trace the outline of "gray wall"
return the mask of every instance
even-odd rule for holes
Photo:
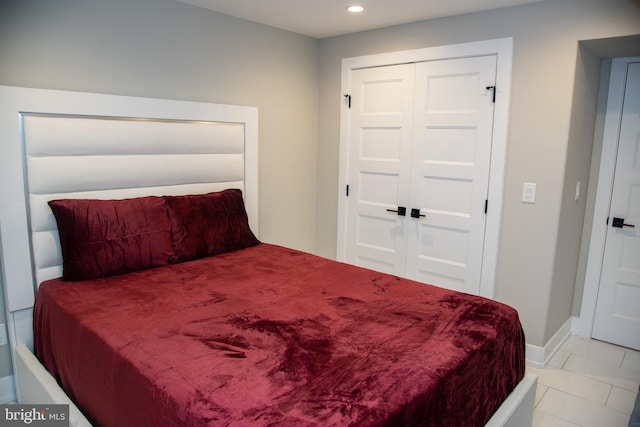
[[[594,138],[598,100],[598,92],[600,81],[601,59],[585,47],[579,46],[574,78],[572,106],[563,181],[558,232],[556,242],[556,253],[549,300],[554,309],[550,308],[544,337],[547,341],[567,319],[572,310],[574,287],[570,285],[576,282],[580,250],[582,242],[580,237],[583,229],[587,199],[591,156]],[[581,182],[579,200],[575,199],[577,182]],[[595,179],[592,187],[597,187]]]
[[[5,0],[0,3],[0,84],[7,85],[246,105],[259,107],[260,175],[260,239],[311,251],[315,249],[315,210],[317,120],[318,110],[318,40],[234,18],[170,0]]]
[[[556,0],[492,11],[433,20],[322,40],[320,48],[320,114],[318,152],[318,207],[317,253],[330,257],[336,254],[339,124],[341,58],[506,37],[514,38],[513,71],[505,197],[497,279],[497,298],[519,309],[529,344],[544,346],[551,337],[571,316],[585,207],[585,197],[576,203],[573,199],[576,181],[581,180],[584,196],[587,191],[596,97],[591,92],[594,77],[596,92],[600,60],[577,55],[579,40],[624,36],[640,33],[640,8],[635,0]],[[520,203],[523,182],[537,182],[537,202],[533,205]],[[575,109],[576,121],[571,119]]]
[[[237,19],[171,0],[2,0],[0,4],[0,85],[8,85],[256,106],[259,110],[259,211],[259,238],[264,241],[311,251],[315,251],[316,215],[316,158],[318,103],[318,40]],[[8,374],[3,369],[9,356],[0,349],[0,377]],[[4,304],[0,310],[0,318],[4,313]]]

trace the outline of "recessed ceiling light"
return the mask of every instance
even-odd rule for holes
[[[364,7],[359,5],[351,5],[346,8],[349,12],[354,13],[359,13],[364,11]]]

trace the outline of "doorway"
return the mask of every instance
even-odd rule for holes
[[[640,58],[619,58],[612,61],[600,168],[597,185],[594,215],[580,319],[580,335],[591,337],[631,348],[640,349],[640,242],[640,231],[633,226],[640,216],[638,170],[640,166],[640,154],[637,139],[638,128],[637,109],[638,93],[630,93],[639,90]],[[636,113],[627,114],[631,108]]]

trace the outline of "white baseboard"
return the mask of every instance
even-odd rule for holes
[[[13,375],[7,376],[0,378],[0,404],[5,404],[17,401],[16,400],[16,397],[14,381],[14,377]]]
[[[544,347],[535,346],[530,344],[526,344],[526,363],[530,366],[541,369],[545,367],[548,362],[555,354],[567,338],[574,333],[579,319],[571,316],[559,329],[545,345]]]

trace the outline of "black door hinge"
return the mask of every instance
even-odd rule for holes
[[[492,90],[493,94],[492,95],[492,102],[495,103],[496,101],[496,87],[495,85],[493,86],[488,86],[487,85],[486,90]]]
[[[345,101],[349,109],[351,108],[351,96],[350,94],[346,94],[344,95]]]

